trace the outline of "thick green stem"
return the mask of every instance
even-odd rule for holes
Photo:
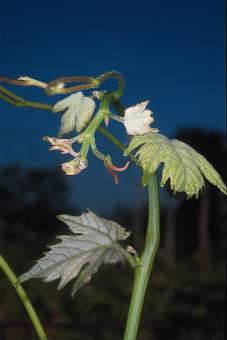
[[[9,280],[12,284],[21,300],[32,322],[37,334],[39,339],[42,340],[47,340],[47,336],[34,309],[26,293],[20,283],[19,284],[17,278],[7,263],[1,255],[0,256],[0,267],[3,271]]]
[[[137,336],[140,319],[146,291],[149,279],[152,271],[154,260],[159,244],[160,235],[159,226],[159,193],[156,176],[154,173],[149,180],[148,189],[148,197],[149,201],[148,206],[149,212],[147,230],[146,238],[145,243],[145,247],[141,256],[140,262],[135,269],[135,275],[133,287],[129,312],[124,336],[124,340],[135,340]]]

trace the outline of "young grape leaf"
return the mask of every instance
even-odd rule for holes
[[[170,140],[166,137],[158,133],[149,133],[142,136],[136,136],[132,138],[129,145],[124,154],[127,156],[130,152],[138,148],[136,155],[144,172],[142,181],[143,185],[147,185],[150,175],[154,173],[162,162],[163,164],[161,186],[164,186],[168,179],[170,180],[170,186],[174,193],[179,192],[185,192],[189,198],[194,195],[198,197],[200,191],[204,185],[204,177],[211,183],[216,186],[225,194],[227,194],[227,188],[220,176],[210,163],[200,154],[188,145],[178,140]]]
[[[58,236],[61,242],[50,247],[51,250],[46,253],[29,271],[20,276],[19,281],[23,282],[33,278],[42,278],[46,283],[59,278],[61,279],[57,289],[63,288],[71,279],[76,278],[73,288],[72,296],[85,284],[89,282],[93,274],[99,269],[100,265],[108,263],[117,264],[115,263],[124,261],[124,257],[127,252],[118,242],[118,241],[127,239],[130,234],[122,227],[118,223],[104,219],[90,211],[77,217],[76,216],[62,215],[57,217],[67,225],[74,235],[70,235]]]
[[[95,108],[95,103],[93,99],[89,97],[84,96],[82,92],[78,92],[71,95],[56,103],[53,108],[53,112],[59,112],[63,111],[61,119],[61,124],[59,134],[61,136],[70,132],[76,129],[77,132],[80,132],[87,124],[90,120],[94,112]]]

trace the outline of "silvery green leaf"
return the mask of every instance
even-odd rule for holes
[[[85,284],[89,282],[92,276],[99,268],[102,264],[109,263],[115,264],[124,261],[124,255],[125,251],[117,241],[124,240],[130,235],[120,225],[112,221],[104,219],[90,211],[77,217],[68,215],[61,215],[57,217],[66,224],[73,234],[70,235],[58,236],[61,241],[57,245],[50,246],[50,250],[27,272],[22,275],[19,279],[20,283],[26,281],[32,278],[42,278],[46,283],[59,278],[61,279],[57,289],[63,288],[71,279],[76,278],[73,288],[72,295]]]
[[[190,199],[194,194],[197,198],[204,185],[204,177],[211,183],[216,186],[225,194],[227,194],[227,188],[220,176],[210,163],[201,155],[188,145],[178,140],[170,140],[166,137],[158,133],[149,133],[145,135],[133,137],[125,153],[126,156],[133,150],[138,149],[136,155],[144,172],[143,179],[142,178],[143,185],[146,185],[151,174],[155,172],[159,166],[163,163],[161,186],[164,186],[168,179],[170,180],[170,187],[174,192],[185,192]]]
[[[95,103],[93,99],[89,97],[84,96],[82,92],[77,92],[56,103],[53,108],[53,112],[57,112],[66,111],[62,115],[60,128],[59,135],[61,136],[70,132],[76,129],[77,132],[80,132],[86,125],[90,120],[94,112],[95,108]]]

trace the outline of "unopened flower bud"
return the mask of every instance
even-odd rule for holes
[[[62,164],[62,169],[65,173],[67,175],[76,175],[78,174],[88,166],[78,158],[76,158],[68,162]]]

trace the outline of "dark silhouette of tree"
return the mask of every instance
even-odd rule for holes
[[[154,265],[154,274],[147,294],[142,325],[141,334],[144,340],[151,339],[151,333],[156,340],[175,339],[221,340],[223,336],[224,298],[224,245],[226,225],[226,208],[225,197],[206,182],[206,189],[199,199],[185,200],[185,196],[179,194],[173,199],[167,184],[163,190],[164,200],[161,211],[161,247]],[[16,272],[20,274],[29,268],[46,248],[46,244],[53,244],[56,240],[54,236],[63,232],[63,225],[57,221],[55,216],[60,213],[81,214],[76,208],[72,208],[67,200],[69,190],[65,183],[64,176],[60,171],[44,169],[23,169],[15,166],[0,169],[0,251],[12,265]],[[54,337],[67,340],[71,338],[90,339],[110,340],[120,338],[122,331],[122,319],[126,316],[130,294],[132,273],[129,267],[110,268],[105,266],[103,275],[97,274],[89,285],[83,288],[73,301],[69,297],[69,286],[64,291],[56,292],[56,282],[47,286],[36,279],[26,286],[50,334]],[[175,137],[188,143],[199,151],[214,165],[226,182],[225,163],[226,150],[223,141],[224,137],[218,133],[210,133],[205,131],[182,129]],[[31,331],[22,310],[18,311],[15,294],[10,288],[6,279],[1,276],[0,287],[2,298],[0,302],[0,339],[9,339],[13,337],[9,330],[12,326],[18,329],[16,339],[30,338]],[[133,232],[129,242],[139,251],[144,239],[147,216],[146,202],[136,198],[134,207],[117,206],[109,217]]]
[[[67,199],[69,190],[65,183],[64,176],[60,171],[44,169],[25,169],[15,166],[11,166],[0,169],[0,228],[1,252],[13,257],[17,248],[23,245],[25,248],[21,256],[30,258],[34,255],[38,255],[46,246],[50,239],[56,235],[61,227],[61,223],[55,218],[59,213],[66,212],[70,210],[78,213],[77,209],[70,209]],[[29,250],[32,252],[28,255]]]
[[[212,250],[215,257],[215,248],[223,246],[220,243],[220,236],[222,232],[221,221],[225,217],[221,214],[226,213],[219,208],[224,204],[224,199],[217,189],[206,182],[206,187],[204,191],[200,196],[198,202],[194,200],[191,202],[193,206],[191,211],[195,211],[197,217],[194,221],[190,219],[190,213],[188,216],[192,226],[197,220],[197,234],[195,239],[197,239],[197,252],[198,258],[202,266],[208,265],[209,261],[209,256]],[[226,154],[225,135],[218,132],[209,132],[198,129],[182,129],[177,133],[176,138],[181,140],[190,145],[207,158],[211,164],[215,167],[225,181],[227,180],[226,173]],[[213,245],[216,243],[211,250],[211,235],[212,235]],[[188,205],[186,201],[181,206],[182,210],[184,205]],[[215,240],[213,239],[215,234]]]

